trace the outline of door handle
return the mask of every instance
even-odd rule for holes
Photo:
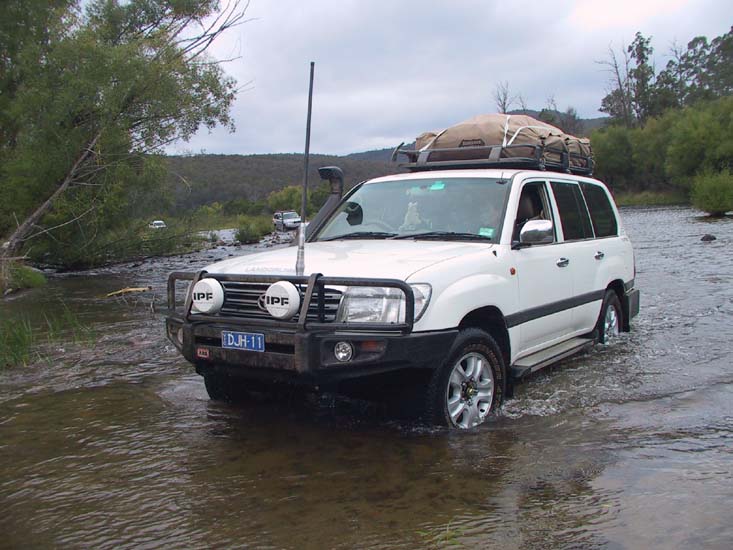
[[[561,257],[556,261],[556,265],[559,267],[566,267],[569,265],[570,261],[568,258]]]
[[[594,257],[596,260],[600,260],[604,258],[605,254],[601,251],[597,251]]]

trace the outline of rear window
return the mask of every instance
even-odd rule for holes
[[[596,237],[600,238],[604,237],[617,236],[618,232],[617,220],[607,194],[604,189],[597,185],[581,182],[581,187],[591,218]]]
[[[564,238],[565,241],[593,238],[593,231],[586,207],[578,184],[553,182],[551,184],[560,215]]]

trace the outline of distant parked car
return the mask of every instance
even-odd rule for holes
[[[301,219],[298,213],[294,211],[278,211],[274,213],[272,221],[275,231],[285,231],[294,230],[298,228],[301,222]]]
[[[163,229],[167,228],[167,226],[165,222],[161,220],[152,220],[148,225],[149,228],[154,229]]]

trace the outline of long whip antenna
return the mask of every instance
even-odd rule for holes
[[[299,276],[303,275],[305,266],[304,261],[304,251],[306,227],[307,196],[308,184],[309,159],[311,124],[313,87],[314,79],[314,68],[315,62],[310,62],[310,77],[308,103],[306,133],[304,163],[304,177],[302,193],[301,210],[301,220],[298,237],[298,250],[296,264],[296,274]]]

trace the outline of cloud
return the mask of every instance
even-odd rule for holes
[[[239,95],[233,109],[237,130],[232,136],[220,129],[198,133],[189,144],[178,144],[168,152],[184,149],[217,153],[295,152],[304,150],[309,61],[316,61],[311,151],[342,154],[374,148],[391,147],[428,129],[439,129],[477,114],[496,110],[492,94],[498,82],[508,81],[513,92],[522,94],[530,108],[541,109],[552,95],[561,109],[573,105],[583,117],[601,116],[597,110],[606,91],[607,75],[596,61],[606,58],[609,45],[617,49],[633,40],[635,31],[652,36],[658,67],[666,62],[665,54],[673,40],[684,44],[696,35],[717,36],[727,31],[733,18],[733,4],[712,0],[643,0],[606,2],[561,0],[553,2],[463,0],[449,3],[436,0],[368,1],[280,0],[276,2],[253,0],[247,14],[253,20],[223,38],[211,51],[218,60],[241,54],[239,59],[224,66],[240,83],[250,83]]]

